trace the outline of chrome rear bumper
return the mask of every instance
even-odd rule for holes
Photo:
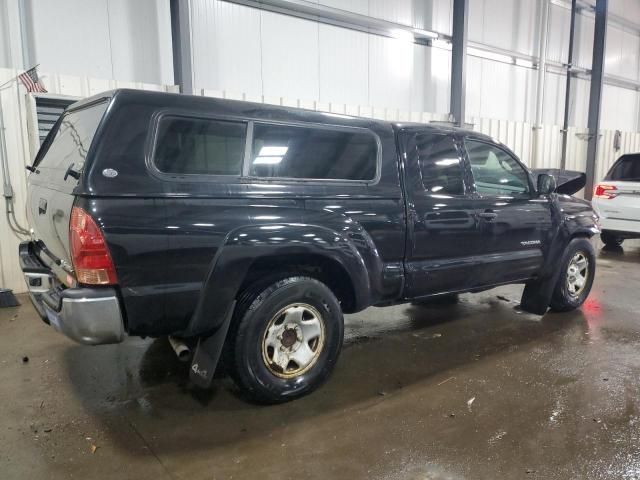
[[[30,247],[28,241],[20,245],[20,261],[32,303],[44,321],[68,337],[82,344],[105,344],[122,342],[126,336],[121,308],[115,289],[111,287],[87,288],[73,288],[63,289],[58,281],[51,273],[37,258]]]

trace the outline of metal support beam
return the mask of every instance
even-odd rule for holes
[[[466,83],[466,68],[469,0],[454,0],[453,5],[452,53],[451,74],[451,85],[450,112],[451,118],[455,125],[460,126],[464,125],[465,119]]]
[[[173,57],[174,75],[175,84],[179,85],[181,93],[188,94],[194,94],[192,50],[191,39],[191,0],[170,0],[170,7]]]
[[[538,63],[535,116],[535,122],[533,128],[533,138],[532,155],[530,161],[530,165],[532,168],[538,165],[541,156],[541,152],[543,121],[544,97],[546,76],[548,37],[548,24],[550,5],[549,0],[543,0],[540,4],[540,9],[539,24],[538,28],[539,32]]]
[[[563,125],[562,134],[563,132],[561,164],[559,168],[564,169],[566,168],[566,163],[568,143],[568,134],[570,110],[571,90],[571,84],[573,61],[575,29],[575,25],[577,12],[577,0],[572,0],[570,23],[567,68],[566,79],[564,112]]]
[[[223,0],[227,2],[291,16],[317,22],[372,34],[411,41],[418,44],[429,45],[433,39],[440,39],[449,40],[449,36],[443,33],[416,28],[406,25],[348,11],[344,9],[330,7],[307,0]]]
[[[592,66],[591,75],[590,96],[588,114],[588,136],[585,197],[589,201],[592,197],[595,177],[596,167],[597,150],[599,138],[599,127],[604,70],[604,58],[607,27],[608,0],[597,0],[596,2]]]

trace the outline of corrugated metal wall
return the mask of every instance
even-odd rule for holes
[[[450,51],[415,44],[410,41],[372,35],[217,0],[199,0],[193,3],[192,30],[194,81],[196,88],[227,90],[271,97],[285,96],[323,102],[338,102],[441,113],[447,113],[449,108]],[[420,27],[433,24],[450,24],[449,2],[437,1],[429,11],[416,9],[417,4],[428,6],[428,2],[363,0],[347,2],[319,2],[332,6]]]
[[[192,14],[195,88],[233,91],[270,97],[286,96],[321,102],[339,102],[405,110],[421,110],[444,114],[449,111],[450,50],[413,44],[409,41],[372,35],[217,0],[195,0]],[[533,122],[535,113],[537,70],[530,67],[470,56],[467,71],[467,120],[477,117]],[[538,51],[540,0],[470,0],[469,41],[535,58]],[[321,4],[399,23],[449,33],[451,29],[452,0],[318,0]],[[639,80],[640,29],[610,24],[604,67],[608,75],[635,81]],[[640,96],[636,90],[606,85],[603,92],[602,125],[605,129],[638,130]],[[548,59],[558,65],[567,61],[570,2],[554,1],[550,6]],[[544,123],[562,124],[566,76],[550,71],[545,75]],[[578,14],[575,52],[576,66],[590,69],[593,41],[593,13]],[[572,86],[570,124],[577,127],[586,127],[589,90],[589,80],[575,79]],[[632,0],[611,0],[611,10],[632,21],[640,18],[640,2]]]
[[[42,70],[95,77],[159,83],[173,83],[173,70],[169,0],[62,0],[50,1],[28,0],[0,0],[0,68],[28,68],[39,62]],[[21,31],[22,22],[27,27]]]
[[[4,135],[9,166],[9,173],[15,196],[14,202],[18,221],[21,225],[26,226],[26,165],[30,165],[39,147],[39,137],[37,127],[33,121],[35,117],[35,103],[32,96],[26,93],[25,88],[14,82],[0,88],[0,109],[5,130]],[[134,88],[148,90],[177,91],[176,87],[151,84],[97,79],[65,75],[48,74],[44,71],[41,76],[50,94],[80,98],[89,96],[115,88]],[[17,292],[25,291],[24,282],[18,265],[17,250],[20,239],[9,227],[5,213],[5,199],[0,196],[0,287],[10,288]],[[22,72],[13,69],[0,69],[0,86]]]

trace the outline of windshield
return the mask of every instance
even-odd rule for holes
[[[617,161],[606,176],[605,180],[616,181],[640,181],[640,154],[636,154],[632,155],[624,155]]]
[[[84,108],[63,114],[55,132],[50,135],[54,136],[45,140],[44,150],[39,154],[34,167],[58,170],[66,170],[73,162],[73,169],[78,171],[82,169],[90,146],[99,123],[102,118],[107,107],[107,100],[103,102]]]

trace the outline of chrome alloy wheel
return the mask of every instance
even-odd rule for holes
[[[567,284],[567,290],[571,296],[576,297],[581,294],[587,284],[589,261],[587,257],[582,251],[577,251],[569,263],[567,270],[567,276],[566,280]]]
[[[310,369],[317,361],[323,348],[325,340],[325,331],[323,319],[317,309],[310,305],[301,303],[287,306],[282,309],[272,317],[267,326],[262,344],[262,356],[265,364],[271,373],[282,378],[291,378],[302,374]]]

